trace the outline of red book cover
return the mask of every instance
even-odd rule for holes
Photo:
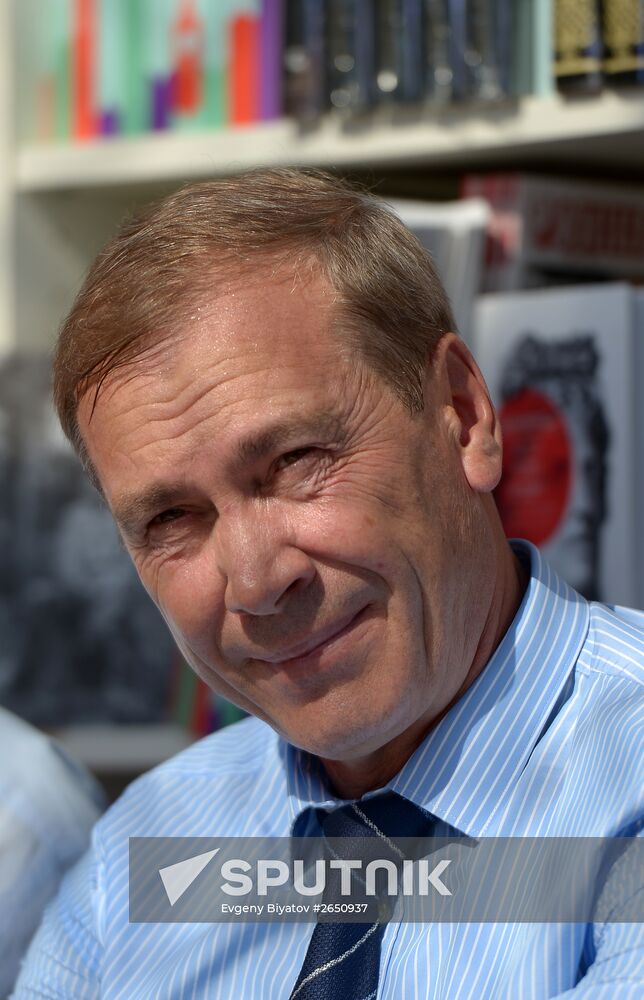
[[[94,87],[96,48],[96,19],[95,0],[75,0],[74,7],[72,71],[73,84],[72,88],[73,100],[73,135],[76,140],[85,140],[96,134],[96,122],[94,112]]]
[[[203,736],[209,733],[212,729],[211,722],[211,701],[212,693],[210,689],[202,679],[198,678],[196,687],[195,698],[190,726],[190,730],[195,734],[199,736]]]
[[[198,14],[194,0],[183,0],[178,16],[173,26],[173,56],[174,68],[173,79],[174,91],[173,109],[183,114],[194,114],[198,112],[203,100],[203,73],[204,25]]]
[[[255,122],[259,119],[259,18],[245,13],[232,19],[230,29],[230,84],[229,91],[230,97],[229,118],[232,124],[245,124]]]

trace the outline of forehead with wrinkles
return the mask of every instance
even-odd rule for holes
[[[280,281],[231,284],[209,307],[196,308],[182,326],[136,359],[111,373],[101,387],[97,400],[90,389],[79,404],[79,423],[92,461],[101,479],[101,458],[116,448],[130,450],[134,458],[140,446],[154,436],[162,438],[165,426],[169,434],[183,433],[201,422],[206,436],[215,427],[232,435],[236,427],[244,437],[244,425],[252,416],[271,417],[288,424],[289,408],[297,407],[300,396],[306,394],[310,404],[325,404],[330,392],[341,396],[345,382],[357,369],[349,347],[344,350],[333,293],[321,278],[306,282]],[[258,450],[256,439],[245,443],[246,451]]]

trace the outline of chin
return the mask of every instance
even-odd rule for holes
[[[363,757],[382,748],[404,730],[404,723],[397,727],[392,726],[392,714],[385,710],[377,715],[372,714],[374,706],[370,706],[372,717],[368,719],[363,716],[356,718],[354,711],[351,718],[343,718],[341,712],[334,712],[325,721],[321,713],[307,725],[292,726],[278,730],[287,741],[301,749],[321,758],[329,760],[346,761]]]

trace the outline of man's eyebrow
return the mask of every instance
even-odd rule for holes
[[[260,431],[250,434],[239,442],[236,447],[236,458],[239,465],[251,464],[260,460],[291,441],[297,436],[307,435],[321,441],[328,441],[338,439],[341,432],[341,421],[337,413],[319,413],[309,416],[302,416],[278,422]]]
[[[181,494],[185,489],[185,483],[154,483],[139,493],[124,493],[117,497],[111,504],[114,517],[124,535],[131,537],[136,533],[143,521],[152,514],[162,509],[170,507],[177,502]]]
[[[266,428],[250,434],[237,443],[235,450],[236,461],[243,466],[260,460],[297,436],[308,435],[322,441],[337,440],[340,434],[341,422],[337,414],[323,413],[280,421]],[[123,493],[113,500],[111,505],[114,518],[125,536],[131,537],[135,535],[144,521],[152,514],[177,504],[185,494],[186,484],[178,481],[153,483],[141,492]]]

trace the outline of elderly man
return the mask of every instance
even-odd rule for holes
[[[128,838],[136,836],[289,836],[338,814],[388,837],[387,814],[397,817],[391,835],[412,832],[403,815],[425,817],[434,836],[630,836],[641,817],[641,748],[634,729],[643,616],[589,604],[553,574],[529,545],[506,543],[492,495],[502,468],[498,420],[475,360],[455,333],[450,307],[429,259],[416,240],[384,206],[336,179],[314,172],[275,169],[185,188],[128,223],[96,261],[60,334],[54,389],[61,421],[113,513],[143,583],[160,609],[179,647],[200,677],[255,717],[205,740],[134,784],[96,827],[92,853],[73,871],[36,937],[16,997],[206,998],[476,998],[641,996],[643,943],[637,924],[565,925],[402,923],[355,925],[248,923],[151,924],[128,922]]]

